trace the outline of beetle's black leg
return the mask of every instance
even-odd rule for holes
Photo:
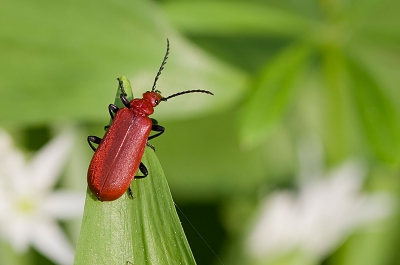
[[[129,100],[125,97],[127,96],[121,93],[120,98],[123,104],[124,104],[128,109],[130,106]]]
[[[155,151],[155,147],[148,141],[147,140],[146,145],[152,149],[153,149],[154,153]]]
[[[152,119],[153,124],[152,127],[152,131],[157,131],[158,133],[154,135],[148,137],[148,141],[149,140],[153,139],[159,136],[163,133],[164,133],[165,129],[163,126],[157,124],[157,120]],[[146,144],[148,146],[154,150],[152,151],[155,151],[155,147],[147,141]]]
[[[159,132],[154,135],[148,137],[148,141],[149,140],[153,139],[159,136],[163,133],[164,133],[165,129],[163,126],[157,124],[153,124],[151,130],[154,131]]]
[[[139,166],[139,170],[143,173],[143,176],[135,176],[135,178],[140,179],[144,178],[148,176],[148,171],[145,165],[141,162]],[[128,189],[128,193],[131,198],[133,199],[133,193],[130,187]]]
[[[114,119],[115,115],[118,111],[119,109],[116,105],[112,104],[111,103],[108,107],[109,113],[111,117],[111,119]],[[104,130],[108,130],[110,126],[111,125],[106,125],[104,128]]]
[[[117,80],[119,81],[119,86],[121,90],[120,98],[123,104],[128,108],[130,107],[130,105],[129,101],[126,97],[127,95],[125,91],[123,86],[123,82],[118,78]]]
[[[141,162],[139,166],[139,170],[143,173],[143,176],[135,176],[135,178],[139,179],[144,178],[148,176],[148,171],[145,165]]]
[[[128,188],[128,194],[131,199],[134,199],[132,190],[129,186]]]
[[[108,107],[109,113],[112,119],[114,118],[114,114],[116,114],[119,109],[116,105],[112,104],[111,103]]]
[[[151,118],[152,122],[153,126],[154,125],[158,124],[158,121],[155,119]]]
[[[96,151],[96,149],[92,144],[92,143],[99,144],[102,139],[96,136],[89,136],[88,135],[87,140],[90,146],[93,150],[94,151]]]

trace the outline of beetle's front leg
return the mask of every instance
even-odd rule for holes
[[[129,101],[126,97],[127,95],[124,89],[123,85],[123,81],[118,78],[117,79],[119,83],[119,87],[121,90],[120,98],[122,103],[128,108],[130,108],[130,103]]]

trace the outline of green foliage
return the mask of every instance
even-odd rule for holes
[[[247,101],[244,105],[241,118],[240,135],[244,142],[249,145],[254,146],[266,135],[267,135],[275,124],[280,120],[295,94],[294,85],[296,79],[301,71],[306,65],[305,61],[310,55],[311,49],[302,45],[294,45],[281,53],[279,57],[266,65],[265,69],[261,71],[260,77],[254,81],[253,91]]]
[[[0,120],[3,126],[22,126],[73,120],[99,122],[103,121],[105,111],[113,92],[109,88],[116,84],[116,77],[124,74],[132,80],[134,89],[141,93],[150,89],[165,51],[167,36],[171,42],[171,51],[167,66],[169,73],[160,80],[159,88],[165,95],[186,89],[207,89],[217,93],[227,88],[219,105],[211,100],[195,100],[196,97],[187,96],[185,102],[193,102],[179,106],[179,99],[166,110],[161,112],[164,116],[183,117],[205,111],[212,112],[223,109],[230,105],[240,96],[244,81],[244,75],[229,66],[223,64],[187,42],[168,25],[167,20],[160,10],[154,3],[147,1],[107,1],[97,4],[87,1],[67,1],[59,4],[46,0],[32,2],[7,0],[0,3],[0,15],[2,23],[8,26],[0,28],[0,56],[1,60],[0,69],[1,74],[0,83],[1,94],[0,101]],[[8,114],[11,109],[14,115]]]
[[[248,98],[242,107],[239,121],[241,139],[244,144],[254,146],[271,136],[271,129],[282,121],[290,110],[296,105],[296,96],[307,88],[300,86],[302,79],[307,79],[316,66],[320,68],[324,77],[319,82],[318,89],[326,89],[325,98],[319,99],[327,103],[318,110],[325,114],[320,117],[324,120],[318,121],[324,126],[321,135],[328,148],[328,155],[334,161],[339,161],[348,155],[360,152],[365,146],[370,146],[373,153],[382,160],[391,163],[400,161],[400,147],[398,141],[400,119],[398,103],[386,94],[390,88],[386,87],[383,77],[370,71],[370,66],[361,65],[358,58],[354,60],[353,45],[375,44],[374,49],[381,49],[388,44],[394,47],[399,46],[398,29],[394,12],[388,10],[387,6],[400,7],[395,1],[376,2],[376,1],[346,3],[338,1],[322,1],[315,3],[308,1],[303,7],[284,1],[279,4],[271,2],[270,4],[221,1],[170,1],[165,4],[165,9],[178,27],[189,35],[212,36],[217,34],[230,37],[245,36],[262,36],[268,39],[286,38],[291,45],[282,47],[271,60],[267,61],[253,83]],[[367,135],[357,144],[353,144],[352,134]],[[362,126],[354,125],[354,121],[360,121]],[[311,68],[307,62],[314,62]],[[371,23],[370,16],[376,22]],[[399,99],[399,92],[394,93]],[[379,20],[379,16],[386,19]]]
[[[220,217],[228,234],[225,259],[231,264],[251,264],[239,251],[232,251],[231,245],[241,246],[241,241],[231,242],[231,238],[239,239],[247,220],[253,215],[258,198],[278,189],[296,187],[297,148],[301,138],[312,135],[322,141],[328,167],[354,156],[366,160],[372,172],[366,180],[370,190],[387,190],[398,192],[398,164],[400,160],[400,92],[398,88],[400,63],[400,2],[395,0],[373,0],[237,1],[165,0],[157,2],[120,0],[97,3],[86,1],[65,1],[61,3],[43,0],[33,1],[0,1],[0,96],[0,123],[21,139],[20,133],[36,126],[48,127],[67,122],[81,124],[84,135],[89,124],[91,134],[100,134],[108,116],[107,109],[117,84],[116,77],[123,74],[129,77],[136,95],[150,89],[165,51],[166,37],[171,40],[171,54],[157,87],[165,96],[187,89],[208,89],[216,96],[187,95],[159,105],[153,115],[166,130],[162,137],[153,140],[175,198],[179,204],[213,203],[224,209],[233,209],[229,216],[223,210]],[[110,233],[109,227],[139,227],[137,233],[157,238],[142,226],[152,218],[155,226],[161,226],[152,214],[167,214],[171,225],[176,222],[173,211],[163,212],[157,207],[173,207],[157,193],[158,200],[151,202],[148,192],[154,192],[154,175],[144,179],[133,183],[135,199],[131,200],[125,196],[116,202],[115,209],[88,197],[84,228],[86,235],[80,238],[77,261],[84,262],[87,248],[99,244],[95,254],[85,261],[103,257],[107,242],[112,236],[126,238],[113,245],[120,257],[112,255],[112,261],[135,261],[142,253],[131,253],[135,246],[143,246],[146,242],[130,233]],[[339,250],[326,258],[324,264],[353,264],[367,261],[365,253],[379,253],[379,258],[368,259],[369,264],[392,264],[382,260],[398,260],[397,248],[399,228],[394,225],[378,235],[365,235],[369,243],[362,242],[363,235],[350,238]],[[101,223],[106,229],[96,229],[88,224],[107,211],[128,216],[129,224],[111,214]],[[307,259],[294,255],[282,258],[282,264],[287,261],[308,263]],[[239,213],[237,201],[247,201],[246,213]],[[130,207],[137,204],[145,212],[137,213]],[[175,244],[176,237],[160,243]],[[180,253],[190,260],[187,250],[181,249]],[[158,205],[152,213],[148,206]],[[85,146],[83,135],[79,145]],[[153,164],[155,158],[146,158]],[[162,187],[165,196],[170,193]]]

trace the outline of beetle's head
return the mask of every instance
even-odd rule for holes
[[[148,91],[143,94],[143,99],[150,103],[153,107],[157,106],[159,104],[163,97],[162,97],[160,92],[157,90],[155,91]]]

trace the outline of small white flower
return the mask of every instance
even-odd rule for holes
[[[289,191],[277,192],[268,197],[262,204],[258,218],[246,242],[246,250],[253,258],[274,258],[296,250],[300,250],[309,257],[317,260],[323,258],[342,243],[348,235],[361,225],[386,217],[392,213],[393,199],[388,195],[379,194],[369,195],[361,193],[362,180],[365,174],[362,165],[356,161],[348,161],[324,176],[321,172],[321,157],[315,155],[322,152],[315,152],[305,157],[300,156],[300,168],[304,170],[300,174],[299,192],[295,194]]]
[[[62,190],[52,190],[58,178],[65,163],[73,142],[72,134],[68,132],[61,134],[52,140],[34,155],[30,161],[26,161],[24,155],[14,147],[11,139],[5,131],[0,130],[0,236],[8,240],[16,251],[23,252],[31,245],[44,255],[58,264],[73,264],[74,250],[56,221],[82,216],[84,200],[84,195]]]

